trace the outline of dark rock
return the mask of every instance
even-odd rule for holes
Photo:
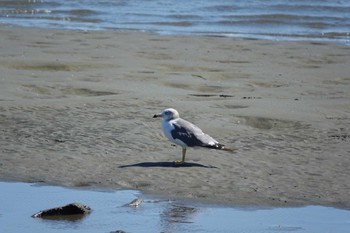
[[[122,230],[119,230],[110,232],[111,233],[126,233],[126,232]]]
[[[84,215],[88,214],[92,211],[91,208],[85,205],[78,203],[73,203],[60,207],[53,208],[41,211],[31,216],[34,218],[52,218],[56,217],[58,218],[64,216],[80,215]]]

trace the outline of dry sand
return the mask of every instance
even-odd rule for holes
[[[0,27],[0,179],[33,182],[43,182],[56,185],[138,189],[154,194],[236,205],[282,206],[316,204],[350,208],[350,47],[335,44],[304,42],[279,42],[207,37],[196,37],[162,36],[143,33],[126,33],[106,31],[84,32],[44,29]],[[170,144],[162,134],[160,121],[151,117],[166,107],[172,107],[178,109],[182,117],[193,122],[222,143],[238,149],[236,153],[199,149],[189,149],[187,157],[188,165],[183,167],[172,167],[170,162],[180,158],[181,149]]]

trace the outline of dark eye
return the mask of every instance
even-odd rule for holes
[[[168,115],[171,113],[168,111],[166,111],[165,114]]]

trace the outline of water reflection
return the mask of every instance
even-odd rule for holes
[[[45,220],[59,221],[76,222],[82,221],[87,215],[88,214],[77,214],[73,215],[62,215],[50,216],[46,216],[40,217]]]
[[[178,224],[187,224],[192,223],[194,222],[194,218],[199,211],[199,209],[193,207],[189,207],[182,204],[176,203],[168,203],[165,207],[163,211],[160,215],[160,224],[162,228],[165,232],[179,228]]]

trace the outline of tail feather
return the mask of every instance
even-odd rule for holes
[[[233,152],[237,149],[235,148],[227,148],[225,145],[221,144],[217,144],[213,145],[208,145],[205,147],[212,149],[223,150],[229,152]]]

